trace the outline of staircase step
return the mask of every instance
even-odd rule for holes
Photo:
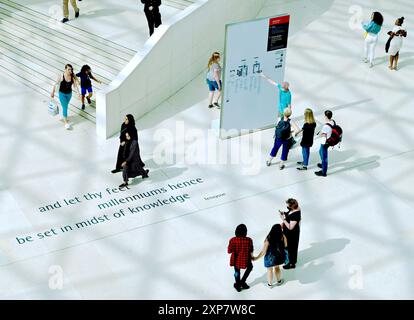
[[[34,61],[38,61],[39,64],[46,65],[49,69],[53,68],[57,74],[64,71],[63,70],[66,63],[71,62],[76,72],[80,70],[81,66],[82,65],[72,62],[73,56],[71,57],[70,53],[63,52],[59,55],[55,47],[47,45],[43,45],[43,47],[36,46],[33,42],[26,41],[27,37],[22,35],[16,30],[14,31],[14,35],[6,31],[6,29],[0,30],[0,45],[14,48],[14,50],[19,51],[28,58],[30,55]],[[106,84],[110,83],[111,79],[113,79],[115,73],[109,73],[105,70],[93,65],[90,62],[91,67],[95,74],[95,76]]]
[[[3,13],[3,9],[0,8],[0,21],[4,29],[8,28],[10,33],[19,32],[19,34],[26,36],[25,40],[35,44],[42,43],[42,45],[46,44],[56,52],[59,54],[66,51],[70,53],[70,56],[78,58],[84,61],[94,61],[96,65],[106,69],[116,75],[121,68],[126,64],[126,62],[122,63],[116,60],[116,57],[106,54],[104,55],[98,52],[94,52],[95,48],[82,46],[78,46],[76,42],[68,42],[58,36],[49,33],[43,30],[37,28],[35,23],[27,24],[16,19],[13,19]]]
[[[6,8],[15,16],[19,16],[33,21],[48,28],[50,32],[57,32],[60,36],[65,35],[68,41],[74,41],[86,43],[88,44],[93,43],[93,45],[122,59],[128,63],[137,52],[114,42],[90,33],[69,24],[63,24],[59,22],[55,25],[59,26],[59,30],[55,30],[50,24],[54,25],[54,21],[47,15],[9,0],[1,0],[0,3]]]
[[[176,8],[177,9],[184,10],[195,2],[195,0],[163,0],[162,3],[164,5]]]
[[[3,57],[0,58],[0,68],[4,73],[8,75],[12,78],[23,84],[44,96],[50,97],[52,85],[45,90],[44,83],[37,81],[37,76],[27,72],[20,70],[16,70],[16,64],[11,61],[9,61]],[[95,110],[87,106],[85,111],[81,110],[81,105],[79,100],[76,96],[76,94],[74,94],[69,106],[69,110],[74,113],[79,115],[95,123],[96,121]],[[47,106],[45,105],[44,111],[47,112]],[[54,99],[58,100],[57,94]]]
[[[8,0],[0,0],[0,70],[14,79],[31,88],[49,99],[52,88],[59,74],[63,74],[65,65],[69,63],[73,65],[75,72],[79,72],[82,65],[87,64],[91,66],[94,76],[104,83],[100,84],[93,81],[93,89],[95,93],[103,88],[111,82],[134,56],[137,52],[68,24],[63,24],[52,19],[48,16],[12,1]],[[74,90],[69,109],[74,112],[94,122],[96,121],[95,102],[90,105],[86,103],[86,110],[81,110],[81,100]],[[56,100],[58,100],[58,92],[56,92]],[[47,112],[47,105],[44,110]]]

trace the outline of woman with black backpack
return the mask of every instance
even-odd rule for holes
[[[282,170],[285,168],[284,161],[287,161],[288,153],[290,148],[289,141],[291,134],[291,126],[290,122],[291,110],[290,108],[286,108],[283,114],[284,118],[279,121],[276,127],[274,145],[271,151],[269,159],[266,162],[267,166],[270,166],[272,161],[274,157],[276,157],[277,153],[281,146],[283,147],[282,152],[281,160],[279,165],[279,169]]]

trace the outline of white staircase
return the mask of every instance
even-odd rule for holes
[[[101,84],[93,82],[94,91],[100,90],[106,85],[110,83],[121,70],[132,58],[137,52],[100,37],[86,32],[70,25],[52,21],[49,16],[43,14],[9,0],[0,0],[0,70],[44,95],[49,96],[58,75],[63,73],[65,64],[69,63],[73,65],[75,73],[79,72],[82,65],[87,64],[91,67],[95,77],[103,82]],[[94,122],[96,118],[94,101],[91,106],[86,103],[86,109],[82,112],[81,103],[75,93],[71,101],[70,110]]]
[[[172,7],[183,10],[197,1],[198,0],[162,0],[162,5],[164,5]]]

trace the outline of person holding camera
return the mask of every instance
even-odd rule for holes
[[[403,38],[407,37],[407,32],[402,26],[404,20],[404,16],[395,21],[395,26],[392,31],[388,32],[388,34],[390,37],[388,41],[387,40],[386,52],[390,54],[390,61],[389,70],[397,70],[398,61],[399,57],[399,52],[402,47],[403,43]]]
[[[285,269],[294,269],[296,266],[298,251],[299,240],[300,232],[301,210],[296,199],[290,198],[286,202],[288,211],[286,213],[279,209],[280,216],[282,223],[283,232],[287,240],[288,259],[290,261],[282,267]]]

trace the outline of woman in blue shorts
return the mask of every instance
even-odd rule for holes
[[[208,64],[208,70],[207,74],[206,79],[209,89],[209,108],[213,108],[215,106],[220,109],[218,102],[220,98],[222,89],[221,74],[221,67],[219,62],[220,60],[220,55],[218,52],[214,52],[210,58]],[[215,91],[219,91],[215,98],[215,102],[213,103]]]
[[[81,79],[80,84],[81,82],[81,94],[82,110],[86,109],[85,108],[84,99],[85,101],[85,95],[89,105],[90,103],[91,105],[91,98],[93,94],[92,84],[91,79],[99,83],[103,83],[101,81],[97,79],[92,75],[91,68],[87,65],[83,65],[80,72],[75,75]]]
[[[274,284],[273,283],[273,270],[277,279],[276,285],[280,286],[284,282],[281,276],[281,271],[279,266],[285,263],[286,257],[285,248],[287,245],[285,236],[283,235],[282,228],[280,224],[275,224],[271,229],[265,240],[264,245],[262,250],[257,257],[253,257],[253,261],[254,261],[264,256],[264,265],[267,269],[268,287],[272,288]]]

